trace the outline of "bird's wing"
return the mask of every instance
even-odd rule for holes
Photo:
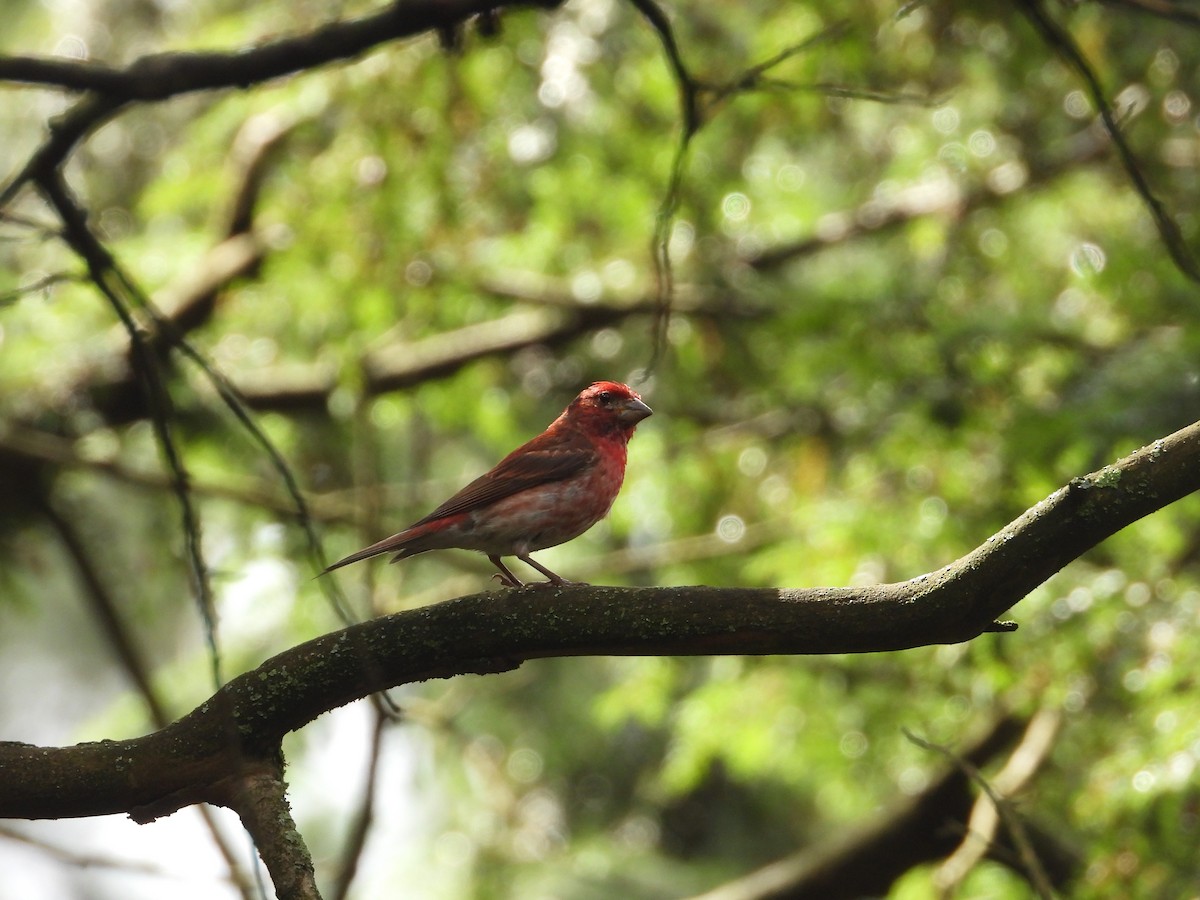
[[[585,436],[576,433],[546,432],[512,453],[491,470],[466,486],[427,516],[402,531],[327,566],[325,573],[380,554],[400,552],[393,561],[431,548],[427,546],[412,551],[412,546],[430,530],[422,527],[446,517],[470,512],[535,486],[565,479],[594,464],[598,454]]]
[[[569,478],[594,464],[598,453],[584,435],[573,432],[546,432],[511,453],[491,470],[468,484],[431,513],[410,527],[420,526],[441,518],[475,510],[536,486]]]

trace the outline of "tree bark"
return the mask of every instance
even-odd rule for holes
[[[1130,523],[1200,488],[1200,423],[1195,423],[1053,493],[957,562],[905,582],[857,588],[779,589],[775,588],[539,586],[489,591],[372,620],[291,648],[227,684],[207,702],[164,729],[142,737],[56,748],[0,742],[0,817],[51,818],[126,812],[143,822],[199,801],[221,802],[221,784],[256,761],[273,758],[283,735],[342,705],[396,685],[463,674],[503,671],[533,658],[604,655],[818,654],[884,651],[969,640],[984,632],[1013,629],[994,620],[1066,564]]]

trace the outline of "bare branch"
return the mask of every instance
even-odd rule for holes
[[[652,296],[604,297],[594,303],[580,303],[561,280],[521,272],[483,278],[474,287],[482,292],[544,308],[517,312],[416,341],[397,341],[374,349],[362,357],[367,394],[377,395],[448,377],[476,360],[509,354],[531,346],[557,347],[632,317],[657,313],[657,300]],[[338,382],[337,372],[324,363],[295,363],[225,376],[208,366],[206,378],[223,380],[226,393],[251,411],[325,411]],[[203,359],[179,336],[167,337],[172,328],[192,327],[194,306],[202,301],[205,275],[189,276],[154,298],[151,307],[166,306],[164,313],[150,319],[149,327],[157,346],[180,346],[198,365]],[[674,307],[678,313],[719,319],[750,318],[764,314],[764,308],[725,292],[715,293],[682,284],[676,291]],[[92,398],[111,424],[146,415],[141,393],[126,371],[116,381],[81,387],[108,400]],[[215,280],[240,276],[255,265],[261,245],[252,235],[241,235],[216,245],[201,267]]]
[[[150,669],[126,626],[125,618],[119,611],[117,602],[105,584],[83,540],[76,529],[71,516],[60,513],[52,504],[46,503],[41,511],[56,533],[71,562],[82,585],[84,596],[113,652],[143,700],[156,727],[165,727],[171,720],[161,699],[151,683]]]
[[[70,469],[88,470],[126,484],[158,491],[171,490],[173,486],[169,475],[157,470],[145,469],[118,462],[115,456],[96,457],[78,454],[74,440],[59,435],[7,422],[0,425],[0,453],[27,462],[34,469],[43,464]],[[285,517],[296,516],[295,504],[252,478],[240,483],[236,479],[227,478],[220,480],[192,480],[188,486],[195,496],[220,498],[267,510]],[[349,500],[331,500],[309,512],[315,520],[343,524],[356,522],[356,516]]]
[[[292,817],[282,773],[283,767],[281,760],[247,767],[222,782],[214,799],[237,812],[256,847],[271,876],[277,900],[320,900],[312,857]]]
[[[632,4],[652,26],[662,43],[668,64],[676,80],[681,110],[681,130],[671,164],[667,184],[657,211],[651,247],[657,283],[657,308],[653,328],[653,354],[647,371],[653,371],[666,348],[666,337],[674,296],[674,281],[670,249],[670,238],[680,200],[680,194],[691,141],[701,126],[698,98],[699,86],[684,63],[670,22],[663,10],[652,0],[631,0]]]
[[[108,93],[120,93],[127,77],[122,70],[90,60],[76,60],[57,57],[16,57],[0,57],[0,80],[49,87],[61,88],[77,92],[96,91]]]
[[[68,111],[51,123],[49,137],[28,160],[25,165],[0,191],[0,209],[8,205],[26,184],[45,179],[61,178],[58,169],[82,139],[116,115],[125,104],[121,101],[89,94],[78,102]]]
[[[38,839],[15,828],[0,825],[0,839],[17,842],[40,851],[52,858],[67,865],[79,868],[96,869],[110,869],[116,871],[157,877],[169,880],[187,878],[184,874],[170,871],[159,865],[121,858],[115,853],[111,856],[79,851],[68,846],[60,846]]]
[[[234,139],[232,156],[240,168],[237,189],[229,209],[225,234],[229,238],[252,231],[256,207],[272,163],[298,124],[296,120],[273,113],[261,113],[250,118],[242,125]]]
[[[1020,856],[1022,868],[1041,897],[1051,897],[1053,889],[1024,826],[1011,806],[1011,799],[1031,780],[1048,756],[1061,724],[1061,714],[1056,710],[1043,709],[1033,716],[1026,728],[1020,743],[1000,772],[989,781],[979,777],[977,764],[971,763],[974,777],[980,781],[983,791],[971,812],[962,843],[939,867],[934,880],[941,896],[948,899],[956,896],[960,884],[994,844],[999,824],[1003,821]]]
[[[231,235],[212,247],[194,269],[155,298],[154,305],[171,324],[171,328],[155,327],[150,341],[160,350],[178,342],[179,336],[195,329],[211,316],[218,294],[227,286],[250,273],[264,258],[264,246],[257,236],[245,230]]]
[[[217,642],[213,596],[201,545],[199,519],[188,489],[188,474],[171,430],[171,399],[156,357],[138,326],[118,286],[129,284],[120,280],[115,260],[91,230],[85,210],[77,203],[58,170],[52,169],[37,176],[37,185],[63,222],[64,239],[86,264],[91,280],[112,307],[130,339],[132,352],[131,357],[146,397],[156,438],[171,475],[175,494],[179,505],[193,588],[209,646],[214,686],[221,685],[220,658]]]
[[[772,78],[762,77],[758,83],[761,88],[783,91],[813,93],[844,99],[865,101],[889,105],[904,105],[931,108],[941,106],[945,101],[945,97],[913,92],[879,90],[825,82],[807,84]]]
[[[980,801],[972,796],[970,780],[959,766],[947,766],[919,794],[899,800],[873,819],[833,833],[829,838],[702,894],[691,900],[858,900],[863,897],[885,896],[898,878],[916,866],[934,861],[952,849],[974,802],[977,809]],[[1013,737],[1020,723],[1011,716],[1004,716],[980,739],[964,750],[960,756],[976,769],[995,757]],[[1057,857],[1058,864],[1051,876],[1056,886],[1066,886],[1078,872],[1080,860],[1064,846],[1059,834],[1034,827],[1029,837],[1043,855]]]
[[[131,635],[114,597],[108,589],[83,540],[69,515],[62,514],[49,502],[45,502],[42,511],[58,535],[82,583],[85,598],[92,609],[111,648],[148,708],[151,720],[157,728],[164,728],[172,721],[150,678],[149,668]],[[218,850],[228,865],[233,882],[246,900],[253,900],[255,894],[230,842],[207,807],[201,805],[198,810]]]
[[[78,275],[65,272],[57,272],[40,277],[20,287],[0,294],[0,307],[11,304],[22,297],[28,295],[43,292],[57,284],[65,282],[78,282],[82,280]]]
[[[6,210],[0,209],[0,224],[6,224],[28,230],[40,240],[46,240],[61,237],[61,231],[54,226],[23,215]]]
[[[942,183],[916,184],[901,190],[888,200],[871,199],[857,208],[831,213],[824,217],[815,234],[768,247],[745,259],[746,264],[759,271],[769,271],[832,246],[870,234],[881,233],[927,216],[938,215],[961,216],[972,211],[998,204],[1008,197],[1022,196],[1010,184],[985,182],[965,187],[947,181]],[[1079,171],[1080,165],[1100,160],[1108,143],[1087,131],[1077,134],[1072,152],[1056,158],[1034,159],[1021,163],[1019,187],[1049,183],[1058,177]]]
[[[665,350],[667,329],[674,306],[675,292],[673,265],[670,253],[670,239],[682,197],[683,184],[692,141],[703,126],[706,116],[710,116],[732,97],[759,88],[768,72],[783,62],[823,41],[840,37],[846,30],[845,22],[839,22],[790,47],[761,63],[750,67],[727,83],[715,87],[697,79],[684,63],[670,20],[654,0],[629,0],[652,26],[660,39],[670,68],[677,84],[681,109],[681,133],[671,162],[666,186],[657,210],[651,248],[657,283],[657,307],[653,327],[653,354],[646,371],[653,372]],[[706,110],[701,110],[700,101],[702,93],[712,96]]]
[[[474,16],[493,11],[502,5],[494,0],[397,0],[375,13],[360,18],[327,23],[311,31],[231,51],[205,52],[165,52],[142,57],[121,69],[90,62],[31,57],[0,57],[0,81],[26,83],[94,93],[126,101],[160,101],[187,93],[228,88],[244,88],[342,60],[353,59],[385,43],[458,25]],[[562,0],[517,0],[503,4],[504,8],[554,8]]]
[[[1149,211],[1167,251],[1179,270],[1193,281],[1200,282],[1200,266],[1193,257],[1176,222],[1155,194],[1138,160],[1123,133],[1098,77],[1070,32],[1047,13],[1040,0],[1019,0],[1018,6],[1048,47],[1079,75],[1117,150],[1118,155],[1135,190]]]
[[[680,100],[682,125],[685,141],[695,134],[701,125],[698,98],[699,85],[684,62],[670,20],[660,6],[652,0],[630,0],[631,3],[651,25],[660,40],[669,66],[676,81]]]
[[[93,62],[25,57],[0,57],[0,82],[28,83],[88,92],[71,110],[52,125],[50,139],[34,154],[24,167],[0,192],[0,207],[6,206],[21,188],[60,167],[77,143],[130,103],[159,101],[198,91],[246,87],[359,56],[383,44],[419,34],[453,28],[473,16],[494,11],[499,5],[493,0],[398,0],[380,11],[361,18],[328,23],[307,33],[269,41],[250,48],[220,52],[168,52],[142,57],[123,69],[100,65]],[[554,8],[562,0],[516,0],[505,7]]]
[[[170,433],[171,399],[159,365],[168,349],[177,348],[202,371],[231,413],[267,457],[283,483],[305,535],[315,572],[322,570],[327,563],[299,483],[281,452],[258,425],[235,387],[186,338],[175,321],[160,312],[92,230],[85,209],[74,199],[58,168],[53,168],[37,177],[38,186],[64,223],[63,239],[87,265],[90,279],[115,310],[128,339],[128,358],[137,390],[142,392],[180,504],[190,570],[211,651],[214,685],[221,681],[211,588],[200,542],[200,527],[189,492],[187,473]],[[196,313],[196,307],[214,302],[220,285],[258,263],[261,247],[252,234],[233,235],[210,254],[214,272],[204,274],[184,292],[175,312],[183,323]],[[344,624],[355,621],[336,583],[326,583],[322,585],[329,603]],[[136,321],[125,298],[135,301],[149,316],[154,329],[148,337]],[[231,227],[239,225],[240,211],[235,211]]]
[[[952,762],[973,782],[978,785],[983,792],[991,801],[998,812],[1005,807],[1002,800],[976,766],[969,761],[962,758],[948,748],[920,738],[905,729],[905,736],[916,745],[924,749],[939,752]],[[1038,892],[1039,900],[1053,900],[1053,892],[1048,885],[1043,885],[1044,877],[1040,865],[1036,863],[1036,856],[1030,848],[1029,841],[1024,828],[1016,817],[1002,813],[1010,829],[1010,833],[1021,848],[1022,857],[1032,857],[1035,861],[1033,870],[1036,875],[1042,876],[1040,880],[1035,877],[1030,881]]]
[[[917,795],[904,798],[876,818],[695,897],[691,900],[846,900],[870,896],[883,896],[898,877],[914,866],[937,858],[953,848],[953,832],[967,818],[973,800],[969,781],[958,767],[948,766]],[[1002,752],[1018,734],[1021,723],[1011,715],[1003,715],[962,754],[978,767]]]
[[[725,84],[710,89],[714,96],[714,103],[718,103],[734,95],[755,90],[770,83],[767,78],[768,73],[786,61],[820,44],[837,40],[845,36],[849,30],[849,22],[842,19],[801,41],[788,47],[771,57],[746,69]]]
[[[363,361],[367,393],[385,393],[451,374],[471,362],[485,357],[511,353],[530,346],[557,346],[634,315],[657,312],[656,304],[642,302],[602,304],[554,304],[544,295],[538,300],[545,308],[512,313],[491,321],[467,326],[413,342],[398,342],[368,353]],[[247,386],[245,391],[249,404],[260,404],[261,392]],[[321,378],[311,377],[312,388],[321,390]],[[489,289],[500,293],[501,287],[493,282]],[[737,313],[735,308],[725,307],[726,314]]]

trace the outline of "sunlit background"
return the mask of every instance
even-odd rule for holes
[[[667,3],[684,61],[707,87],[666,239],[674,283],[672,315],[660,316],[653,242],[680,136],[679,90],[654,31],[628,2],[572,0],[557,11],[504,13],[495,36],[470,26],[450,51],[434,36],[385,46],[363,58],[245,90],[202,93],[126,111],[80,147],[66,173],[119,262],[168,314],[202,276],[239,272],[185,328],[195,349],[239,389],[311,502],[315,529],[330,560],[399,529],[544,427],[580,388],[598,377],[633,381],[656,411],[632,440],[627,483],[607,522],[538,558],[567,577],[609,584],[852,585],[901,580],[948,564],[1063,483],[1195,420],[1200,404],[1198,289],[1176,267],[1102,128],[1084,83],[1015,9],[947,3]],[[1055,577],[1012,610],[1020,630],[960,645],[860,657],[541,660],[504,675],[463,677],[394,691],[404,719],[383,724],[366,701],[324,716],[285,743],[292,803],[327,898],[354,862],[351,898],[669,898],[709,891],[791,854],[832,843],[929,786],[950,764],[904,732],[961,752],[1005,715],[1060,714],[1052,746],[1014,801],[1019,814],[1069,860],[1071,897],[1184,897],[1200,882],[1200,731],[1195,674],[1200,666],[1200,505],[1191,497],[1128,529]],[[133,736],[156,727],[80,572],[94,568],[170,719],[212,694],[212,661],[188,577],[180,515],[141,394],[129,384],[125,334],[32,190],[23,192],[0,226],[0,739],[51,745]],[[169,372],[174,434],[191,477],[216,599],[221,673],[226,679],[305,639],[341,627],[276,467],[222,403],[205,371],[175,354]],[[1050,6],[1096,70],[1149,184],[1200,255],[1200,29],[1119,3]],[[0,899],[242,897],[202,818],[191,808],[148,826],[122,819],[0,823]],[[122,63],[159,50],[236,49],[378,8],[376,3],[131,0],[8,0],[0,51]],[[449,551],[390,566],[375,560],[333,576],[360,618],[489,588],[486,559]],[[0,176],[15,174],[72,96],[9,84],[0,107]],[[994,859],[975,866],[957,897],[1026,898],[1028,881]],[[937,863],[912,866],[891,889],[895,898],[933,897]],[[230,814],[212,812],[237,864],[248,872],[254,851]],[[247,183],[258,185],[246,228],[230,225]],[[369,796],[373,820],[359,851],[350,836]],[[749,69],[809,40],[811,44],[749,80]]]

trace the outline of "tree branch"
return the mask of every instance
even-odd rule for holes
[[[1180,272],[1193,281],[1200,282],[1200,265],[1193,256],[1181,232],[1178,224],[1154,192],[1137,158],[1121,130],[1116,117],[1098,77],[1070,32],[1046,12],[1040,0],[1018,0],[1018,6],[1049,49],[1080,77],[1117,151],[1120,160],[1135,191],[1142,200],[1153,220],[1166,250]]]
[[[92,609],[113,652],[147,706],[151,720],[157,728],[163,728],[171,722],[161,697],[154,688],[147,663],[132,636],[126,622],[75,525],[72,515],[60,513],[51,501],[43,503],[43,514],[58,535],[75,568],[88,604]],[[255,897],[250,880],[243,871],[232,845],[207,807],[199,806],[198,810],[213,839],[215,845],[229,867],[231,880],[246,900],[251,900]]]
[[[116,115],[124,105],[123,101],[96,95],[87,95],[59,117],[51,122],[49,137],[33,154],[19,172],[0,189],[0,208],[7,206],[25,185],[32,182],[57,177],[59,168],[82,139]],[[0,74],[6,60],[0,57]]]
[[[357,19],[330,22],[311,31],[238,50],[211,52],[166,52],[141,57],[122,69],[91,62],[35,57],[0,57],[0,81],[33,84],[86,92],[83,98],[51,128],[50,138],[37,150],[20,172],[0,190],[0,208],[6,205],[25,184],[44,178],[62,165],[77,143],[132,102],[155,102],[198,91],[248,87],[342,60],[355,58],[385,43],[424,33],[452,29],[475,15],[493,12],[501,5],[494,0],[398,0],[380,11]],[[514,0],[505,7],[554,8],[562,0]]]
[[[147,820],[199,801],[221,802],[221,784],[251,761],[274,758],[283,735],[344,704],[396,685],[463,674],[500,672],[537,658],[604,655],[818,654],[884,651],[969,640],[996,627],[995,619],[1066,564],[1127,525],[1200,489],[1200,425],[1199,421],[1055,492],[957,562],[906,582],[855,588],[792,589],[689,587],[623,588],[580,585],[489,591],[377,619],[317,638],[283,653],[231,681],[204,704],[163,730],[138,738],[55,748],[0,742],[0,817],[50,818],[130,812],[137,820]]]
[[[222,804],[236,811],[253,840],[274,884],[277,900],[321,900],[315,877],[315,869],[310,852],[295,824],[287,798],[281,757],[246,769],[220,785],[226,794]]]
[[[972,839],[969,817],[987,798],[974,798],[971,787],[980,769],[1003,751],[1019,733],[1024,723],[1010,713],[1000,717],[961,753],[950,754],[951,762],[918,794],[898,800],[879,815],[691,899],[696,900],[846,900],[887,895],[896,880],[912,868],[937,859]],[[1041,853],[1058,859],[1052,880],[1056,888],[1067,884],[1078,870],[1078,860],[1068,856],[1059,836],[1034,828],[1028,837]],[[1014,863],[1001,855],[1008,848],[996,845],[987,837],[981,847],[1008,866]],[[1033,726],[1025,726],[1025,738],[1012,757],[1021,754]]]
[[[1049,756],[1062,721],[1061,711],[1045,707],[1034,715],[1026,727],[1020,743],[1002,770],[991,780],[982,778],[977,764],[923,741],[917,744],[947,753],[963,772],[979,783],[982,792],[971,811],[962,841],[956,849],[939,867],[933,879],[940,897],[947,900],[958,895],[960,886],[970,872],[985,856],[996,842],[999,826],[1003,823],[1018,854],[1017,862],[1039,897],[1053,897],[1053,887],[1026,827],[1013,807],[1012,799],[1034,776]]]
[[[901,800],[876,818],[695,897],[691,900],[841,900],[886,894],[895,880],[915,865],[936,859],[953,849],[974,801],[969,778],[958,766],[947,766],[919,795]],[[966,750],[962,757],[980,767],[1004,750],[1019,732],[1022,723],[1011,715],[1004,715]]]
[[[372,351],[363,358],[365,389],[371,396],[403,389],[428,380],[452,374],[473,361],[489,356],[506,355],[531,346],[558,346],[636,315],[657,312],[657,300],[589,304],[564,302],[554,306],[542,295],[536,299],[544,305],[540,309],[510,313],[498,319],[467,326],[412,342],[398,342]],[[691,303],[687,311],[698,315],[711,314],[734,317],[742,312],[716,298],[711,304]],[[495,293],[501,293],[500,285],[493,283],[490,289]],[[248,394],[248,402],[254,403],[254,394]]]
[[[171,721],[161,697],[153,686],[149,666],[128,627],[118,603],[107,586],[82,537],[75,526],[75,515],[61,513],[52,502],[46,502],[41,511],[56,533],[73,566],[85,599],[92,612],[108,645],[145,704],[151,720],[158,727],[163,727]]]
[[[390,41],[456,26],[476,15],[490,12],[501,6],[547,8],[557,7],[562,0],[518,0],[501,4],[495,0],[398,0],[375,13],[355,19],[329,22],[311,31],[258,44],[249,49],[209,52],[167,52],[143,56],[122,69],[92,62],[36,57],[0,57],[0,81],[26,83],[105,95],[125,101],[160,101],[187,93],[226,88],[241,89],[340,60],[352,59]]]
[[[213,597],[208,569],[202,551],[199,518],[187,487],[188,473],[172,430],[172,398],[166,385],[159,361],[152,351],[125,301],[129,282],[121,278],[114,258],[91,230],[86,210],[76,201],[60,171],[55,168],[38,175],[36,184],[62,221],[64,239],[76,254],[86,263],[90,279],[115,312],[130,341],[130,361],[136,366],[137,380],[145,395],[157,443],[171,475],[180,509],[181,522],[195,599],[204,625],[209,646],[214,686],[221,685],[220,658],[216,636]]]
[[[657,300],[651,298],[584,304],[561,293],[534,287],[532,278],[523,286],[491,279],[479,289],[510,299],[538,304],[540,309],[511,312],[493,320],[472,324],[414,341],[396,341],[365,353],[361,360],[365,394],[372,396],[408,389],[426,382],[444,378],[481,359],[509,355],[531,346],[556,347],[634,316],[657,314]],[[337,385],[336,374],[323,364],[298,365],[236,375],[237,391],[249,408],[259,411],[324,410]],[[705,298],[690,290],[684,303],[676,305],[677,311],[701,317],[746,317],[758,314],[751,306],[731,304],[718,297]]]
[[[768,272],[824,249],[870,234],[883,233],[925,217],[943,215],[961,218],[976,210],[995,206],[1007,199],[1026,196],[1017,187],[1024,188],[1049,184],[1062,176],[1078,172],[1082,166],[1100,160],[1109,143],[1088,129],[1074,136],[1070,152],[1055,158],[1035,158],[1020,161],[1027,170],[1021,175],[1019,185],[994,184],[986,181],[968,186],[949,181],[941,183],[917,183],[903,189],[887,201],[872,198],[856,208],[825,214],[815,234],[770,246],[744,258],[744,262],[757,271]]]

